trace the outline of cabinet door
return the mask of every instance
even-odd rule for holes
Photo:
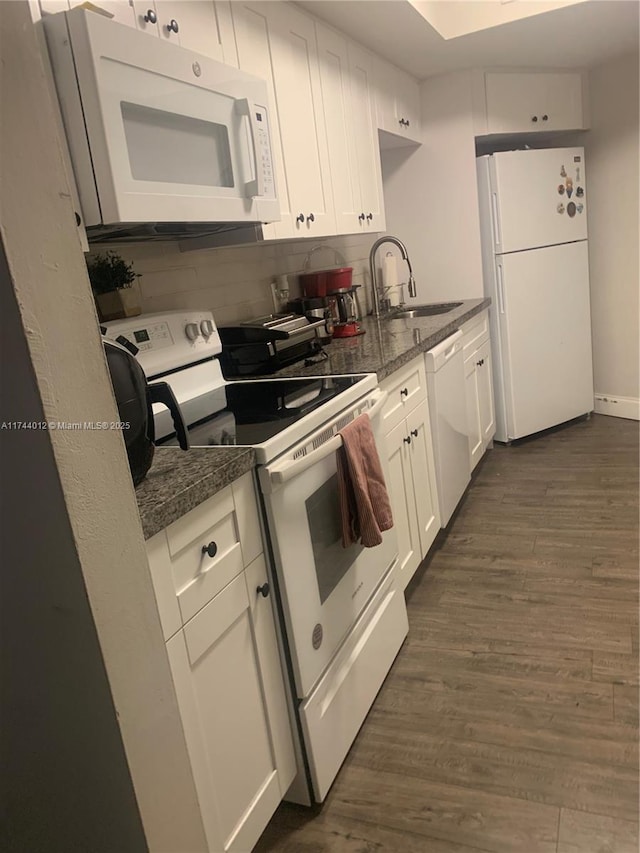
[[[355,158],[360,190],[361,210],[359,222],[364,230],[373,231],[385,231],[385,223],[379,142],[376,129],[373,75],[373,61],[370,55],[351,42],[348,47],[351,88],[351,111],[355,149]]]
[[[406,587],[421,561],[420,540],[411,467],[412,462],[410,450],[409,434],[406,421],[404,420],[385,436],[388,458],[388,470],[387,485],[391,501],[395,528],[397,534],[399,554],[399,572],[402,588]]]
[[[410,450],[410,462],[420,542],[420,561],[426,555],[440,528],[440,522],[436,489],[435,464],[428,406],[428,402],[425,398],[406,418],[408,434],[411,439]]]
[[[361,202],[360,180],[355,137],[356,131],[352,106],[351,84],[347,46],[347,40],[338,33],[317,23],[316,28],[324,115],[326,126],[331,178],[337,233],[355,233],[364,229],[365,217]]]
[[[95,4],[113,16],[111,19],[118,23],[133,27],[136,26],[134,11],[131,3],[127,0],[101,0]],[[70,8],[83,4],[83,0],[70,0]]]
[[[396,73],[396,114],[401,134],[408,139],[420,141],[421,123],[420,96],[419,85],[417,81],[397,68]],[[399,124],[402,119],[405,124]]]
[[[248,594],[244,574],[234,580],[166,644],[210,851],[246,851],[252,848],[280,801],[286,780],[280,781],[276,747],[271,731],[270,716],[272,704],[267,691],[273,690],[273,682],[263,676],[261,669],[261,653],[258,647],[268,633],[263,630],[257,635],[252,611],[256,604]],[[257,573],[266,580],[266,570]],[[264,600],[271,609],[270,598]]]
[[[473,470],[482,457],[484,446],[480,421],[480,410],[478,384],[479,359],[478,350],[465,362],[465,388],[467,419],[467,427],[469,446],[470,470]]]
[[[582,81],[580,73],[486,73],[486,78],[487,133],[506,133],[580,129],[583,125],[582,100]]]
[[[477,369],[477,388],[480,430],[484,449],[490,443],[495,433],[495,412],[492,377],[492,367],[490,342],[488,339],[479,349],[477,353],[480,365]]]
[[[177,37],[177,42],[183,47],[210,57],[221,62],[225,60],[215,3],[211,0],[156,0],[159,30],[162,37],[172,39]],[[178,28],[178,33],[168,29],[169,26]]]
[[[293,236],[320,236],[335,233],[335,225],[326,132],[322,107],[322,97],[314,20],[291,7],[291,4],[269,4],[268,17],[272,24],[270,43],[285,170],[293,221]]]

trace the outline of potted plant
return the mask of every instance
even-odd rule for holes
[[[132,264],[127,264],[122,257],[112,251],[107,251],[104,255],[98,254],[90,258],[87,263],[88,272],[100,319],[103,321],[138,315],[141,311],[137,289],[133,288],[133,284],[140,275],[134,272]]]

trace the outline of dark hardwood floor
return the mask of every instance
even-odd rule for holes
[[[255,849],[261,853],[471,853],[475,851],[539,853],[638,853],[638,422],[595,416],[509,447],[498,446],[487,454],[450,527],[408,589],[410,633],[322,808],[311,810],[282,804]]]

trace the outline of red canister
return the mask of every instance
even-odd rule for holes
[[[352,284],[352,280],[353,268],[349,267],[345,267],[326,271],[327,278],[326,283],[327,293],[331,293],[340,290],[347,290],[351,288]]]
[[[299,275],[300,286],[305,297],[322,297],[340,290],[348,290],[352,285],[352,280],[353,268],[349,267],[303,273]]]

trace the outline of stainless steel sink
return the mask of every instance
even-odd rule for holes
[[[447,313],[463,304],[460,302],[450,302],[448,303],[441,303],[417,306],[412,309],[407,309],[394,312],[387,315],[389,319],[408,319],[433,316]]]

